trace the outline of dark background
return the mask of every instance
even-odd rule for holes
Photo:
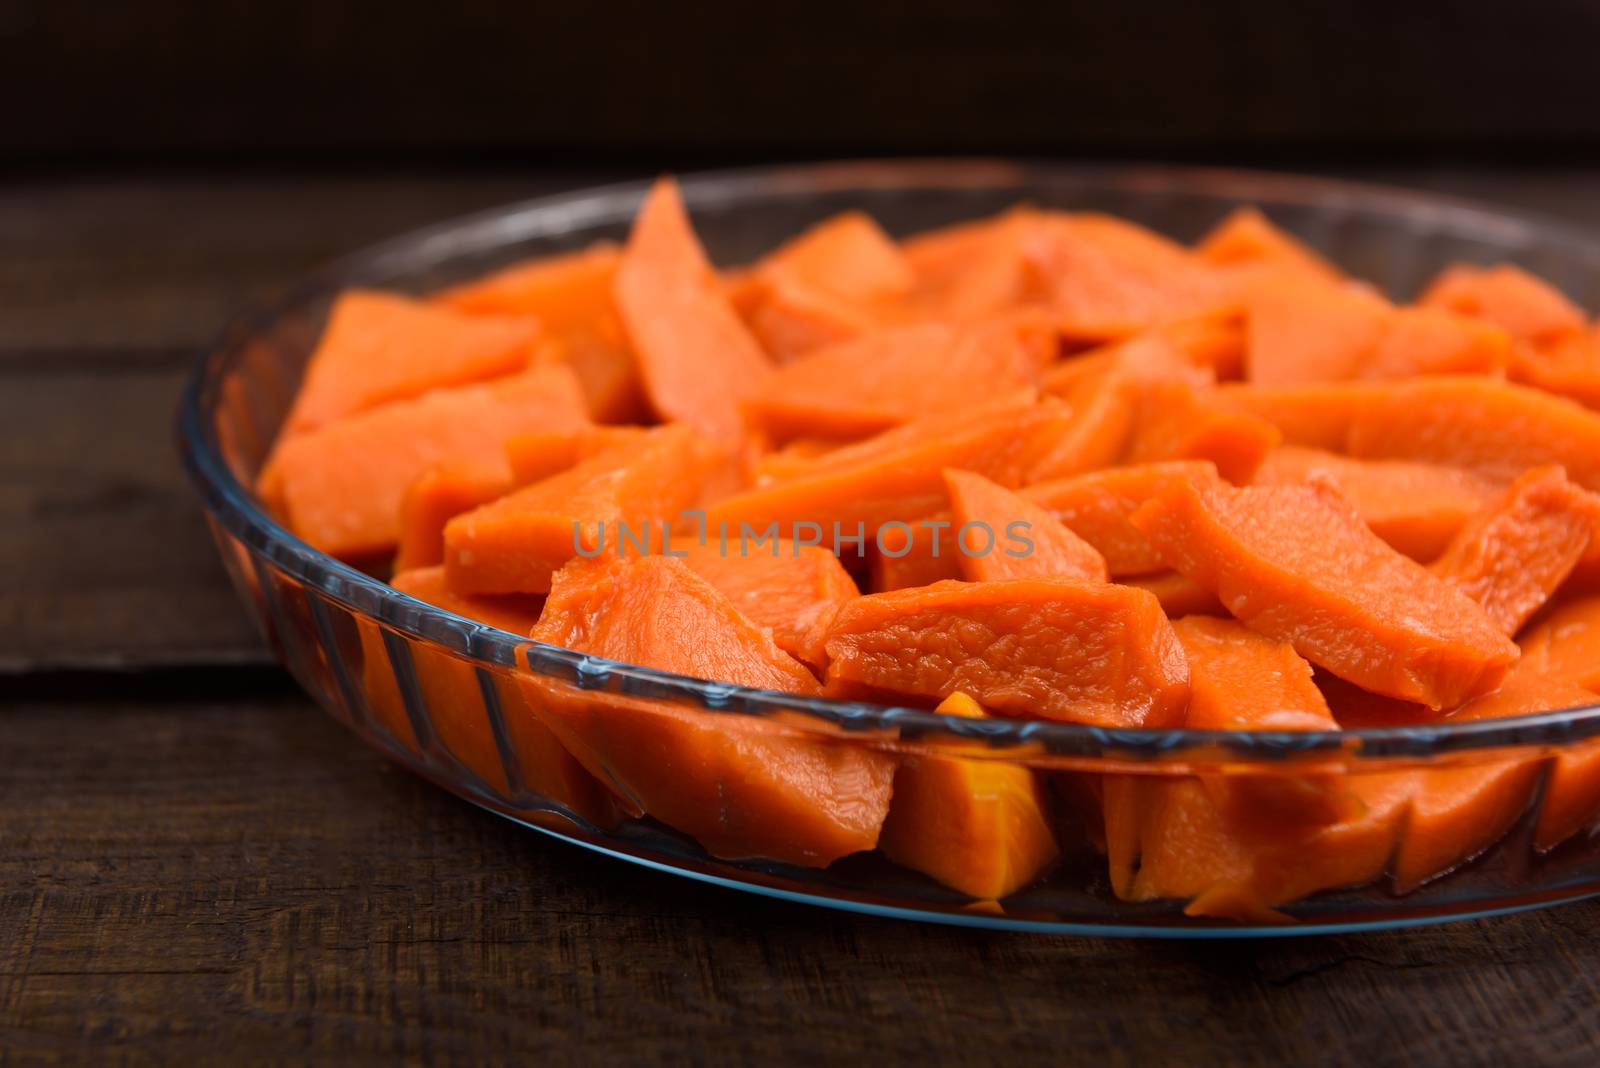
[[[976,153],[1173,158],[1297,164],[1434,159],[1567,163],[1600,155],[1600,4],[1582,0],[1410,2],[1363,0],[1035,3],[1024,0],[867,0],[855,3],[516,3],[481,0],[433,4],[321,2],[11,0],[0,5],[0,160],[15,165],[497,164],[677,166],[811,156]]]

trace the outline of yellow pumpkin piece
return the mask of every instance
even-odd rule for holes
[[[895,775],[891,805],[879,839],[879,847],[890,860],[929,875],[952,889],[979,899],[1002,899],[1031,883],[1060,855],[1048,815],[1048,803],[1035,771],[1000,761],[915,756],[906,758]],[[958,691],[942,702],[936,711],[953,716],[984,718],[988,715],[971,696]]]

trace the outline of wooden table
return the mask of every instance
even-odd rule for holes
[[[264,296],[319,260],[420,222],[588,181],[590,174],[35,177],[0,188],[0,732],[0,1062],[294,1058],[462,1061],[517,1054],[529,1059],[642,1061],[881,1058],[982,1063],[1044,1055],[1106,1063],[1594,1063],[1600,1036],[1600,903],[1409,932],[1264,942],[1133,942],[999,934],[867,918],[767,901],[625,866],[511,826],[389,766],[312,706],[262,652],[226,587],[171,453],[169,418],[186,365],[239,303]],[[1412,172],[1379,176],[1600,222],[1600,171],[1526,173]]]

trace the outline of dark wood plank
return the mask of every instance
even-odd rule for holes
[[[312,1052],[340,1062],[401,1056],[425,1063],[524,1057],[546,1063],[913,1060],[981,1064],[1065,1055],[1081,1063],[1589,1064],[1600,1038],[1598,904],[1412,932],[1257,943],[1146,943],[999,934],[875,919],[769,901],[627,866],[503,822],[388,766],[272,676],[247,675],[255,696],[223,699],[222,676],[169,674],[112,700],[90,689],[14,684],[0,788],[0,1062],[102,1060],[110,1047],[132,1062],[293,1059]]]
[[[546,170],[529,174],[504,173],[266,174],[161,174],[116,178],[74,176],[12,180],[0,187],[0,361],[16,353],[52,355],[86,348],[100,351],[202,346],[213,340],[227,318],[321,262],[405,230],[494,205],[612,179],[616,172]]]
[[[169,425],[185,367],[239,307],[272,293],[321,261],[407,228],[507,201],[615,177],[588,172],[457,174],[158,176],[14,181],[0,190],[0,671],[113,664],[128,667],[262,660],[263,653],[225,586],[171,451]],[[1358,176],[1505,202],[1600,227],[1599,171],[1487,171],[1439,170],[1367,172]]]
[[[187,352],[141,359],[118,353],[96,362],[80,357],[67,366],[0,359],[0,471],[6,472],[0,506],[0,634],[0,671],[59,666],[129,667],[174,660],[201,663],[263,659],[258,639],[234,600],[192,496],[175,462],[170,426],[175,399],[186,370]]]

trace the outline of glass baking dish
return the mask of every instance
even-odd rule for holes
[[[1031,931],[1179,937],[1293,934],[1399,926],[1512,911],[1600,893],[1600,851],[1592,825],[1548,850],[1537,842],[1546,784],[1558,757],[1600,733],[1600,707],[1459,724],[1315,733],[1107,729],[1054,722],[962,719],[923,711],[754,691],[585,656],[498,631],[413,599],[299,541],[267,514],[251,489],[335,294],[354,285],[425,294],[516,260],[625,238],[643,183],[593,189],[515,204],[406,235],[332,264],[271,306],[240,318],[195,369],[178,413],[181,451],[236,589],[280,659],[320,705],[382,753],[468,801],[550,835],[625,860],[775,897],[887,915]],[[932,161],[814,165],[700,175],[681,183],[698,231],[718,265],[742,264],[810,224],[844,210],[865,210],[896,235],[995,213],[1018,203],[1115,213],[1188,242],[1237,206],[1251,203],[1351,272],[1404,299],[1448,261],[1515,262],[1554,282],[1587,308],[1600,307],[1600,243],[1565,226],[1447,199],[1317,179],[1214,170]],[[716,857],[580,767],[547,723],[572,714],[603,716],[613,732],[666,715],[718,732],[754,732],[918,758],[953,755],[1032,768],[1047,780],[1063,856],[1044,878],[1002,901],[975,901],[872,853],[851,855],[820,869],[765,859]],[[1186,914],[1183,900],[1122,901],[1113,891],[1099,834],[1077,800],[1116,784],[1333,779],[1509,762],[1526,768],[1511,802],[1477,854],[1418,886],[1401,886],[1391,870],[1354,888],[1326,890],[1282,906],[1283,921],[1251,922]]]

